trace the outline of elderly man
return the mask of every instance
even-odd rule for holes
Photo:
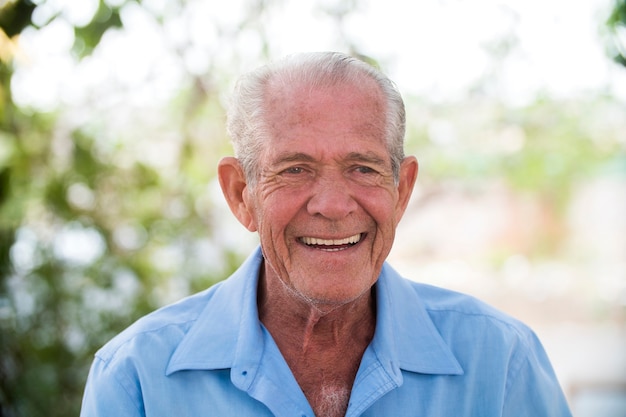
[[[534,334],[521,323],[465,295],[411,282],[400,277],[385,261],[394,240],[395,231],[410,198],[419,168],[415,157],[403,155],[404,107],[398,91],[385,76],[361,61],[336,53],[299,54],[256,71],[240,80],[229,116],[229,129],[237,156],[222,159],[218,168],[220,184],[232,212],[245,227],[260,236],[260,247],[226,282],[144,317],[97,352],[88,380],[81,416],[314,416],[323,417],[348,416],[533,416],[571,416],[546,354]]]

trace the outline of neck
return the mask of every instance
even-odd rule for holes
[[[309,300],[289,288],[276,275],[264,273],[259,281],[258,298],[259,317],[261,321],[271,333],[281,349],[288,346],[290,351],[294,352],[298,351],[302,354],[318,349],[340,348],[345,345],[353,347],[362,343],[367,346],[373,336],[375,325],[375,305],[373,290],[368,291],[356,299],[343,303],[326,303]]]

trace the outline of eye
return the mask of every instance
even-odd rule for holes
[[[356,166],[354,170],[359,173],[362,174],[372,174],[377,172],[376,170],[370,167],[366,166]]]
[[[304,168],[299,166],[293,166],[295,167],[290,167],[282,171],[283,174],[287,174],[294,175],[300,174],[304,172]]]

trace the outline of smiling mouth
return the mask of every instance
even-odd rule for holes
[[[357,244],[361,241],[364,236],[363,232],[349,237],[340,239],[324,239],[312,237],[303,237],[299,238],[300,242],[309,247],[315,248],[320,250],[332,252],[333,251],[339,251],[347,249]]]

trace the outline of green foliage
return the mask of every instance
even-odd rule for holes
[[[207,123],[199,119],[207,117],[215,124],[223,120],[224,113],[217,96],[198,87],[199,83],[180,93],[170,110],[169,130],[183,132],[195,125],[200,133],[182,134],[180,157],[164,171],[144,161],[130,157],[128,147],[109,145],[108,128],[97,113],[81,124],[68,126],[62,120],[62,108],[46,114],[15,106],[10,88],[14,67],[11,58],[0,61],[0,265],[0,416],[61,416],[78,415],[84,383],[94,352],[108,340],[137,318],[172,300],[206,287],[228,276],[241,260],[236,248],[222,247],[212,233],[213,213],[198,202],[207,200],[215,164],[207,163],[206,146],[199,136],[204,134]],[[79,58],[92,53],[108,29],[121,27],[120,11],[102,2],[89,25],[75,28],[74,54]],[[21,1],[5,7],[0,22],[7,36],[17,35],[30,21],[34,5]],[[222,155],[227,142],[222,130],[214,132],[213,154]],[[127,143],[133,143],[133,136],[151,133],[131,131]]]
[[[112,28],[121,28],[122,26],[119,9],[110,7],[105,1],[100,0],[98,8],[90,24],[83,27],[75,27],[75,41],[73,50],[76,55],[82,58],[92,53],[100,42],[105,32]]]
[[[0,28],[5,32],[8,37],[12,37],[21,33],[24,28],[30,25],[32,14],[36,6],[32,1],[24,0],[10,1],[0,3]]]
[[[621,65],[626,66],[626,0],[615,0],[613,8],[609,17],[606,22],[609,30],[609,46],[608,44],[609,53],[615,61]]]
[[[10,121],[13,153],[5,162],[4,175],[6,197],[0,209],[2,213],[2,314],[2,378],[3,402],[7,415],[31,416],[46,415],[76,415],[89,363],[95,350],[132,321],[170,300],[170,282],[175,277],[184,288],[174,298],[205,287],[229,275],[240,258],[211,242],[223,264],[213,265],[205,263],[201,250],[206,241],[211,238],[211,219],[194,205],[206,188],[199,185],[210,181],[209,169],[183,178],[182,173],[199,152],[192,143],[169,178],[143,162],[133,161],[122,167],[116,161],[123,156],[123,148],[103,156],[90,128],[79,128],[51,140],[57,133],[48,115],[27,115],[17,109]],[[64,155],[58,155],[59,140],[69,148]]]
[[[409,146],[411,151],[418,155],[429,178],[421,180],[437,182],[451,178],[462,178],[468,181],[479,181],[491,178],[503,178],[510,187],[521,191],[548,196],[560,211],[567,203],[572,188],[582,180],[596,173],[617,158],[624,158],[624,149],[622,133],[626,127],[626,123],[620,116],[623,104],[614,98],[599,95],[572,100],[539,99],[530,105],[518,108],[478,97],[457,104],[429,105],[427,112],[410,114],[409,118],[414,121],[409,131]],[[408,103],[409,113],[413,107],[419,109],[425,104],[413,101]],[[445,126],[443,135],[437,126]]]

